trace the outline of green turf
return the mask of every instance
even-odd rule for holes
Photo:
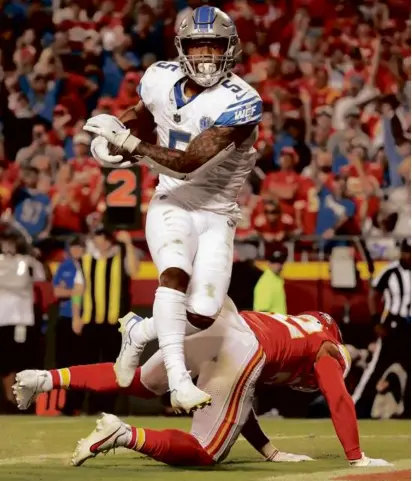
[[[278,464],[262,462],[258,454],[242,440],[238,442],[225,462],[214,469],[173,469],[131,452],[121,452],[91,459],[81,468],[69,467],[68,462],[78,439],[87,436],[94,426],[95,418],[45,418],[23,416],[19,417],[0,417],[0,481],[98,481],[103,480],[118,481],[122,480],[179,481],[287,481],[304,480],[323,481],[345,473],[347,468],[341,448],[336,438],[330,421],[288,420],[262,420],[262,426],[278,447],[286,451],[306,454],[316,458],[315,462],[292,464]],[[370,457],[381,457],[395,462],[397,469],[410,467],[410,423],[402,421],[363,421],[361,425],[362,447]],[[190,419],[162,418],[128,418],[128,422],[137,426],[161,429],[166,427],[187,429],[190,424]]]

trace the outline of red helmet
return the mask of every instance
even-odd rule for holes
[[[339,343],[343,344],[343,340],[342,337],[341,332],[335,320],[328,314],[323,312],[317,311],[305,311],[297,316],[309,316],[316,319],[317,321],[321,323],[325,331],[326,331],[332,335],[334,339],[338,341]]]

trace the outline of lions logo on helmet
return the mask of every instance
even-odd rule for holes
[[[199,85],[203,87],[210,87],[214,85],[231,71],[235,64],[236,58],[240,52],[239,43],[239,39],[235,25],[228,15],[217,8],[208,6],[203,6],[196,9],[183,20],[179,28],[175,41],[176,47],[178,51],[178,57],[182,71]],[[188,55],[188,48],[192,42],[200,40],[216,44],[222,47],[223,55]]]

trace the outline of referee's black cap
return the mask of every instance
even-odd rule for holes
[[[269,261],[272,263],[284,264],[286,262],[288,255],[288,249],[282,244],[277,244],[274,249],[269,258]]]

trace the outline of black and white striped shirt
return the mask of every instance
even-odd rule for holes
[[[384,308],[386,312],[396,316],[400,316],[405,318],[410,317],[411,291],[411,271],[402,267],[399,261],[397,261],[390,264],[379,273],[372,283],[372,287],[383,294],[385,304]]]

